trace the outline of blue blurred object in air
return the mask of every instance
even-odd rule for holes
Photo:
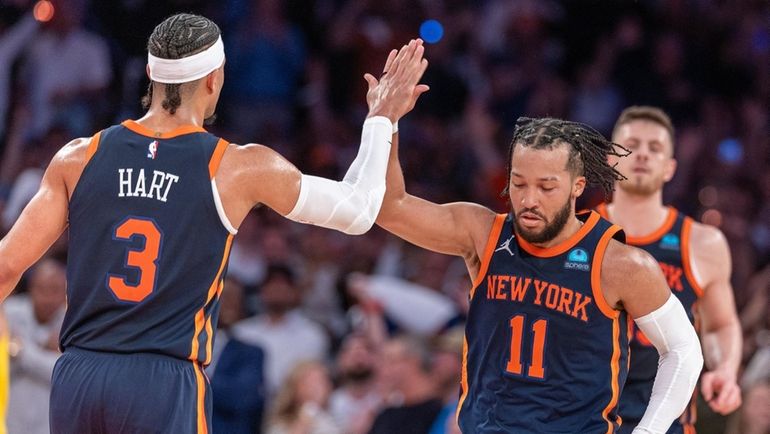
[[[425,42],[430,43],[436,43],[442,39],[444,31],[443,27],[439,21],[431,19],[423,22],[420,27],[420,36]]]
[[[721,161],[732,165],[740,163],[743,157],[744,152],[742,143],[738,140],[734,138],[726,138],[719,143],[718,148],[718,156]]]

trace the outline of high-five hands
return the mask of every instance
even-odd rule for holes
[[[421,94],[429,90],[428,85],[418,84],[428,65],[428,61],[423,58],[424,50],[423,41],[415,38],[398,50],[392,50],[389,55],[379,81],[373,75],[366,73],[364,77],[368,84],[367,101],[369,108],[369,116],[385,116],[395,123],[400,118],[413,109],[417,100]]]

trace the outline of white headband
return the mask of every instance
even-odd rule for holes
[[[174,84],[190,82],[204,77],[221,66],[225,60],[224,47],[221,36],[214,44],[205,50],[194,55],[177,59],[167,59],[156,57],[148,53],[148,62],[151,80],[156,82]]]

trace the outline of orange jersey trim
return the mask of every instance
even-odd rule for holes
[[[467,397],[469,389],[468,383],[467,372],[467,358],[468,350],[467,337],[464,336],[463,341],[462,365],[461,378],[461,387],[462,393],[458,403],[455,416],[456,420],[459,425],[459,418],[460,412],[464,402]]]
[[[606,251],[607,246],[614,235],[621,230],[620,226],[612,225],[601,237],[597,245],[592,263],[591,272],[591,284],[593,296],[597,306],[604,315],[611,319],[617,319],[620,314],[620,311],[613,309],[607,302],[604,296],[601,286],[601,271],[603,258]]]
[[[196,407],[197,413],[196,417],[197,433],[200,434],[208,434],[208,429],[205,408],[205,394],[206,382],[200,368],[199,364],[195,361],[192,361],[193,367],[195,373],[197,390],[196,397]]]
[[[490,232],[488,238],[480,265],[479,271],[473,282],[470,292],[470,298],[472,299],[476,289],[482,281],[487,272],[489,264],[494,251],[494,248],[501,232],[504,221],[507,215],[505,214],[498,214],[495,218]]]
[[[220,138],[211,157],[208,167],[209,169],[210,180],[214,178],[216,174],[222,159],[223,155],[226,150],[229,143],[223,139]]]
[[[596,213],[591,211],[591,214],[579,230],[568,239],[554,246],[546,248],[539,247],[529,243],[521,237],[517,237],[518,243],[525,251],[534,256],[544,258],[553,257],[564,253],[573,247],[584,237],[589,233],[598,222],[601,217]]]
[[[231,233],[227,238],[220,266],[214,280],[210,286],[205,303],[196,314],[194,319],[195,325],[194,332],[191,344],[190,360],[196,361],[200,349],[199,336],[205,325],[206,320],[204,314],[205,308],[217,292],[217,291],[221,284],[221,276],[228,259],[233,238]],[[210,335],[207,339],[211,339]]]
[[[184,125],[167,132],[155,132],[133,120],[126,120],[120,124],[138,134],[152,138],[168,139],[187,134],[202,132],[207,132],[204,128],[194,125]]]
[[[691,265],[690,248],[690,240],[693,221],[690,217],[685,217],[682,228],[681,250],[683,267],[686,278],[699,298],[703,296],[704,292],[703,288],[700,286],[695,278]]]
[[[100,137],[102,131],[98,131],[90,140],[90,142],[86,152],[86,164],[88,164],[96,152],[100,143]]]
[[[634,246],[650,244],[658,240],[666,234],[673,226],[676,220],[677,212],[673,207],[668,207],[668,214],[663,224],[657,229],[651,233],[643,236],[637,237],[626,235],[626,243]]]
[[[612,434],[614,431],[614,424],[610,421],[608,416],[610,412],[617,404],[619,396],[619,371],[620,347],[619,348],[620,333],[619,318],[613,318],[613,351],[610,365],[611,373],[611,381],[612,395],[608,404],[602,412],[602,416],[608,424],[608,429],[605,434]]]
[[[609,220],[609,216],[607,208],[607,203],[603,202],[596,206],[595,211],[602,217],[608,220]]]

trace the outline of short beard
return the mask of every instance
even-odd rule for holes
[[[564,206],[556,214],[551,222],[548,222],[542,214],[535,210],[526,208],[520,211],[514,218],[514,225],[516,233],[526,241],[532,244],[539,244],[549,242],[559,235],[567,223],[572,213],[571,199],[568,199]],[[537,215],[547,222],[545,227],[540,233],[534,233],[526,230],[519,225],[519,216],[525,212],[529,212]]]
[[[645,183],[631,177],[627,179],[619,182],[618,187],[627,193],[638,196],[649,196],[655,193],[663,187],[664,181],[655,179]]]

